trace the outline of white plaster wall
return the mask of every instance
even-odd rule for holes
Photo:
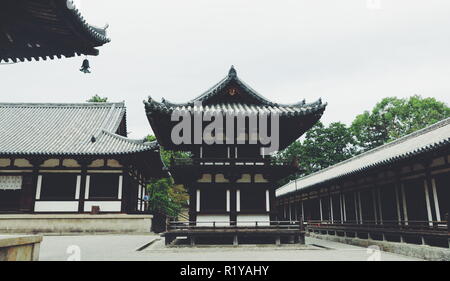
[[[14,166],[19,167],[33,167],[32,163],[31,165],[30,162],[26,159],[15,159],[14,162]]]
[[[80,166],[76,160],[72,159],[64,159],[63,162],[63,166],[68,167],[72,167],[70,168],[76,167],[80,167]]]
[[[0,167],[7,167],[11,164],[11,160],[9,159],[0,159]]]
[[[42,167],[48,168],[55,167],[59,166],[60,162],[60,160],[58,159],[49,159],[45,161],[41,166]]]
[[[197,181],[197,182],[202,183],[208,183],[212,182],[212,175],[210,174],[203,174],[202,178]]]
[[[237,217],[237,226],[252,226],[252,227],[256,225],[256,222],[258,222],[258,226],[270,226],[270,216],[266,214],[260,214],[262,215],[256,214],[239,214]]]
[[[102,159],[98,159],[96,160],[95,160],[92,162],[91,163],[88,167],[92,168],[99,167],[103,167],[105,165],[105,161]]]
[[[230,217],[227,213],[226,215],[197,215],[197,226],[213,227],[213,222],[216,222],[216,226],[220,227],[229,226],[230,226]]]
[[[35,212],[78,212],[78,208],[79,202],[77,201],[64,202],[62,201],[38,201],[36,202],[35,203]]]
[[[92,208],[92,206],[99,206],[100,208],[100,212],[120,212],[121,210],[121,202],[119,201],[85,201],[84,206],[84,211],[86,212],[90,212]]]

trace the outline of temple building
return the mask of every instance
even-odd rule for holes
[[[134,140],[127,138],[126,111],[124,103],[41,104],[19,104],[0,103],[0,214],[40,214],[114,213],[135,214],[144,210],[143,199],[146,192],[145,186],[148,180],[166,176],[159,154],[159,147],[156,142],[148,143],[143,140]]]
[[[87,23],[86,21],[70,0],[2,0],[0,3],[0,63],[9,61],[16,62],[35,59],[37,61],[41,59],[45,60],[64,57],[72,57],[78,55],[87,55],[96,56],[99,52],[97,48],[111,41],[106,35],[106,27],[102,28],[95,27]]]
[[[274,152],[273,143],[277,144],[276,150],[283,149],[296,140],[316,123],[321,118],[326,106],[320,100],[309,104],[304,101],[290,105],[277,104],[266,99],[252,89],[237,76],[236,70],[232,67],[226,77],[207,91],[196,98],[185,103],[174,104],[164,99],[158,102],[150,98],[145,104],[148,119],[161,146],[170,150],[189,152],[191,157],[183,159],[173,159],[170,171],[176,182],[185,186],[189,193],[189,225],[176,225],[166,233],[166,243],[169,243],[178,236],[189,236],[192,244],[200,236],[218,236],[230,236],[234,243],[239,243],[253,235],[264,235],[274,237],[280,242],[280,237],[292,235],[297,239],[301,235],[298,224],[292,230],[289,225],[284,232],[282,227],[277,230],[271,229],[281,224],[277,221],[277,211],[275,207],[275,183],[281,179],[299,171],[299,167],[294,163],[276,163],[271,158],[268,152]],[[271,143],[265,140],[270,134]],[[218,227],[222,228],[220,232],[215,232]]]
[[[311,175],[290,182],[277,190],[277,204],[280,217],[286,220],[295,220],[303,216],[308,223],[307,229],[312,233],[328,235],[328,239],[338,239],[342,237],[367,239],[391,242],[404,242],[412,244],[424,244],[434,246],[449,247],[450,229],[448,225],[448,215],[450,207],[450,118],[426,128]]]

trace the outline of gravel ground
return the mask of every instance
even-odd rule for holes
[[[40,260],[45,261],[61,261],[72,260],[95,261],[362,261],[371,260],[394,261],[408,261],[419,260],[413,258],[354,246],[307,237],[305,246],[289,245],[278,247],[274,245],[260,246],[249,245],[236,247],[228,246],[170,247],[165,247],[164,242],[159,236],[153,235],[85,235],[83,236],[45,236],[41,246]]]

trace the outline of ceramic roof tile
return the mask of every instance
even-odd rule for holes
[[[0,103],[0,155],[93,155],[128,154],[156,149],[156,143],[145,143],[141,140],[132,140],[116,134],[125,114],[126,109],[124,103],[94,103],[72,104],[20,104]]]

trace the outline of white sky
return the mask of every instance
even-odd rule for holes
[[[114,41],[100,48],[100,57],[90,58],[93,73],[87,76],[79,72],[83,57],[51,61],[0,66],[0,102],[82,102],[95,94],[108,97],[112,101],[126,101],[130,137],[139,138],[151,133],[142,102],[149,95],[159,100],[162,96],[173,102],[186,101],[200,94],[225,76],[230,66],[235,64],[239,76],[264,96],[276,102],[293,103],[301,100],[314,101],[320,97],[329,104],[323,118],[324,123],[339,121],[349,124],[356,115],[371,108],[385,96],[405,97],[415,94],[434,97],[450,104],[450,0],[380,0],[382,9],[372,9],[377,5],[367,5],[367,0],[178,0],[133,0],[129,1],[93,0],[78,0],[83,13],[90,23],[98,25],[110,24],[109,35]]]

